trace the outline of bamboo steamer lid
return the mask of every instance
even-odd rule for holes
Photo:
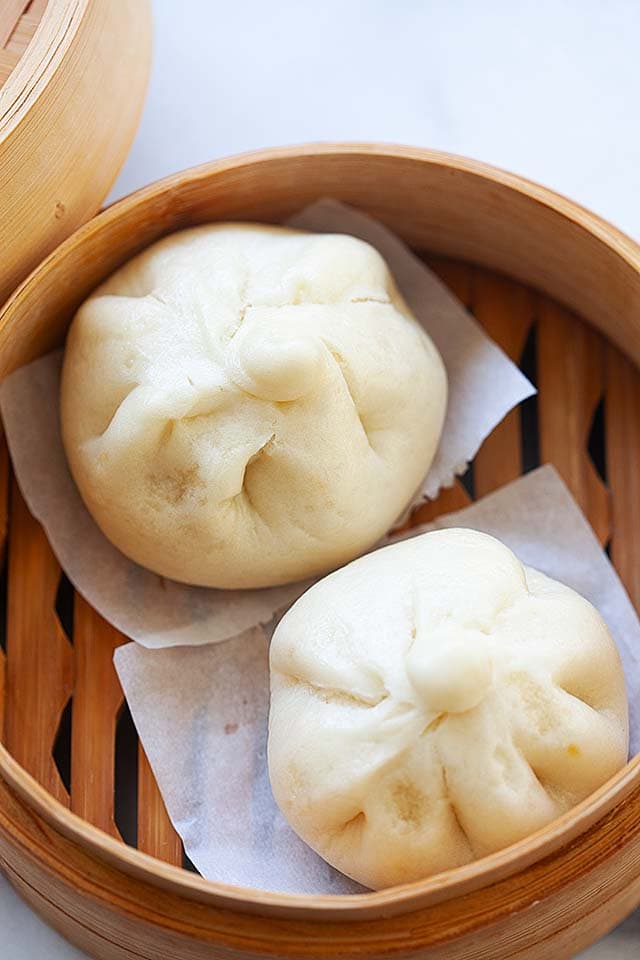
[[[0,7],[0,275],[0,304],[32,268],[100,207],[124,161],[138,123],[149,73],[151,45],[150,11],[147,0],[2,0]]]

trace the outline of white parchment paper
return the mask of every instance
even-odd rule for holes
[[[188,586],[161,577],[129,560],[104,536],[86,509],[69,471],[61,440],[59,421],[59,392],[62,351],[58,351],[14,372],[0,387],[0,404],[13,465],[22,493],[33,515],[42,525],[61,566],[74,586],[101,615],[127,636],[149,647],[209,643],[224,640],[260,623],[268,623],[276,611],[285,607],[305,589],[304,584],[249,591],[220,591]]]
[[[69,472],[61,441],[59,423],[59,389],[62,354],[59,350],[14,372],[0,385],[0,407],[18,484],[33,515],[39,520],[63,569],[77,590],[106,619],[127,636],[148,647],[203,644],[225,640],[259,624],[267,624],[307,588],[308,582],[261,590],[223,591],[187,586],[162,578],[130,561],[105,538],[85,508]],[[325,200],[311,206],[295,218],[296,225],[319,231],[342,231],[368,239],[387,258],[406,299],[436,343],[443,356],[449,380],[449,406],[440,448],[424,487],[415,497],[421,501],[425,491],[434,496],[443,483],[449,483],[473,456],[484,438],[512,407],[535,391],[517,368],[483,332],[459,302],[397,238],[375,221],[334,201]]]
[[[133,643],[119,648],[115,655],[116,667],[138,732],[150,761],[171,818],[195,867],[208,879],[262,889],[302,893],[354,893],[362,889],[330,867],[294,834],[277,808],[269,787],[266,757],[268,702],[268,637],[258,628],[223,644],[187,649],[150,650]],[[623,587],[584,517],[554,468],[546,465],[471,506],[412,532],[412,536],[433,528],[467,526],[499,537],[526,563],[573,587],[600,609],[616,641],[625,668],[631,712],[631,752],[640,748],[640,622]]]

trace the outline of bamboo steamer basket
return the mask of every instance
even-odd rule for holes
[[[147,0],[0,0],[0,251],[0,304],[43,257],[99,209],[125,159],[139,119],[150,66],[151,18]]]
[[[568,957],[610,929],[640,902],[640,760],[636,758],[584,803],[539,833],[488,858],[424,881],[355,897],[283,895],[209,883],[184,867],[182,847],[168,819],[146,758],[133,738],[112,663],[113,648],[126,641],[71,590],[12,480],[5,450],[0,473],[1,524],[7,567],[6,652],[0,661],[0,717],[4,718],[0,754],[0,862],[17,890],[52,925],[88,953],[104,960],[238,960],[242,958],[429,958],[433,960],[535,960]],[[635,604],[640,603],[640,373],[640,248],[610,225],[566,199],[525,180],[469,160],[400,146],[338,144],[271,150],[222,161],[172,176],[115,204],[67,239],[23,284],[0,314],[0,376],[60,344],[72,313],[97,283],[137,251],[173,230],[209,220],[242,219],[278,222],[318,196],[330,195],[358,206],[389,225],[431,264],[498,342],[537,382],[540,395],[507,416],[488,439],[474,461],[471,482],[457,484],[419,514],[418,520],[461,506],[511,480],[537,462],[554,462],[609,552]],[[124,795],[130,808],[137,798],[137,824],[126,823]]]

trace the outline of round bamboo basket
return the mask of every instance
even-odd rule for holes
[[[238,960],[242,958],[430,958],[434,960],[533,960],[569,957],[608,930],[640,902],[640,760],[636,758],[598,792],[547,829],[491,857],[422,882],[353,897],[280,895],[207,882],[185,867],[181,845],[169,822],[148,764],[137,744],[112,665],[113,648],[125,640],[71,590],[11,478],[5,451],[0,486],[0,517],[7,561],[6,652],[0,661],[0,713],[4,746],[0,747],[0,860],[13,884],[45,919],[90,955],[107,960]],[[640,248],[612,227],[566,199],[532,183],[472,161],[416,149],[378,145],[313,145],[262,152],[215,163],[170,177],[115,204],[70,237],[23,284],[0,314],[0,376],[61,343],[74,310],[93,288],[126,259],[162,235],[191,224],[220,219],[281,220],[318,196],[329,195],[358,206],[386,223],[422,254],[493,336],[538,384],[539,395],[509,415],[486,441],[473,464],[472,474],[421,511],[418,520],[458,507],[504,484],[539,462],[555,463],[610,554],[636,606],[640,601],[640,373]]]
[[[99,209],[124,161],[137,126],[145,92],[150,63],[151,23],[147,0],[2,0],[0,7],[0,245],[0,304],[51,250]]]

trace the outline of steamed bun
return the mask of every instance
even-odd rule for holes
[[[628,717],[623,673],[616,647],[599,613],[575,591],[521,564],[508,548],[490,536],[461,528],[426,533],[360,558],[311,587],[282,619],[272,640],[269,769],[275,799],[294,830],[332,865],[368,887],[379,888],[411,881],[461,865],[513,843],[549,823],[598,788],[627,761]]]
[[[347,235],[317,235],[251,224],[218,224],[186,230],[159,241],[120,269],[83,304],[72,323],[65,351],[61,400],[62,437],[72,473],[89,511],[108,538],[131,559],[164,576],[193,584],[226,588],[252,588],[302,579],[344,563],[374,544],[401,513],[427,473],[439,441],[446,405],[446,378],[441,358],[397,291],[384,260],[370,245]]]

